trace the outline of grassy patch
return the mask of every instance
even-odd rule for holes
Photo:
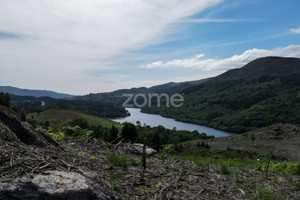
[[[124,178],[123,174],[119,173],[110,172],[109,177],[110,175],[110,182],[112,186],[115,190],[118,190],[124,182]]]
[[[295,188],[295,189],[299,191],[300,189],[300,182],[298,182],[294,184]]]
[[[194,162],[197,166],[204,167],[206,167],[210,165],[225,165],[233,167],[250,169],[254,169],[259,163],[259,162],[247,159],[240,159],[220,158],[216,159],[218,158],[205,157],[194,155],[167,155],[171,157]]]
[[[66,110],[56,109],[49,109],[39,113],[31,113],[27,115],[27,119],[31,120],[35,120],[36,124],[40,124],[41,126],[44,122],[48,121],[50,125],[51,128],[59,129],[65,126],[68,121],[76,119],[83,119],[87,120],[90,125],[100,125],[105,128],[109,128],[113,125],[120,130],[121,130],[122,126],[120,123],[117,123],[110,120],[95,116],[76,111],[70,110],[64,109]]]
[[[279,192],[273,191],[270,189],[266,187],[261,186],[254,195],[253,198],[255,200],[282,200],[286,199],[286,196]]]
[[[279,173],[284,175],[291,174],[296,175],[300,175],[300,162],[287,162],[273,161],[270,163],[269,170],[269,171],[276,172],[274,173]],[[254,169],[262,171],[266,171],[267,167],[267,162],[265,162],[260,164]]]
[[[107,162],[112,165],[114,166],[123,167],[125,168],[129,166],[133,165],[135,166],[140,164],[140,160],[137,158],[132,158],[125,156],[120,156],[113,154],[109,154],[107,157]]]
[[[222,163],[220,166],[219,172],[224,175],[228,175],[231,174],[231,171],[230,171],[228,166],[226,164]]]

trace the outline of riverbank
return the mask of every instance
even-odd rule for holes
[[[196,130],[200,133],[205,133],[208,135],[218,137],[224,137],[234,135],[234,133],[227,132],[200,125],[188,123],[177,121],[174,119],[165,117],[155,114],[150,114],[141,112],[141,109],[135,108],[126,108],[131,114],[130,116],[122,118],[112,119],[113,121],[121,123],[127,122],[131,123],[136,124],[137,120],[143,127],[144,124],[148,125],[152,127],[157,126],[164,126],[165,128],[172,129],[175,127],[178,130],[185,130],[192,131]]]

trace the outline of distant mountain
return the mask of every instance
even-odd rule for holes
[[[121,98],[123,94],[136,94],[140,93],[144,94],[151,93],[160,93],[158,94],[164,93],[168,94],[181,93],[183,90],[188,88],[194,86],[198,85],[207,81],[209,78],[205,79],[204,79],[193,81],[181,82],[177,83],[175,82],[171,82],[164,84],[153,86],[148,88],[146,87],[142,87],[127,89],[122,89],[111,92],[91,94],[82,96],[75,96],[71,99],[76,100],[82,100],[97,101],[105,103],[118,103],[118,105],[122,105],[121,104],[124,99]]]
[[[142,110],[149,113],[155,113],[174,118],[181,121],[191,122],[233,132],[243,132],[278,123],[287,123],[300,124],[300,58],[269,57],[265,57],[253,61],[241,68],[230,70],[201,84],[184,89],[185,99],[183,106],[179,108],[153,107],[144,107]]]
[[[0,92],[2,92],[20,96],[25,96],[42,97],[50,97],[54,98],[59,99],[71,98],[73,95],[66,94],[62,93],[52,92],[54,91],[43,90],[39,90],[21,89],[16,87],[6,86],[0,86]]]

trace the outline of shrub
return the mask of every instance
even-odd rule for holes
[[[220,173],[224,175],[226,175],[231,174],[231,173],[227,165],[223,163],[220,165]]]
[[[123,167],[125,168],[131,165],[136,165],[140,164],[140,160],[136,158],[129,158],[125,156],[118,156],[114,154],[109,154],[107,157],[107,162],[114,166]]]

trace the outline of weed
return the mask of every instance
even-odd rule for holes
[[[254,194],[253,199],[258,200],[262,199],[263,200],[281,200],[285,199],[284,195],[278,192],[273,191],[270,189],[266,187],[261,186],[258,190],[257,193]]]
[[[140,186],[139,188],[142,192],[151,193],[154,191],[154,187],[152,186],[147,187],[149,186]]]
[[[112,165],[120,167],[124,167],[125,168],[131,165],[138,165],[140,164],[140,160],[136,158],[131,158],[124,156],[118,156],[114,154],[109,154],[107,157],[107,162],[111,164]]]
[[[235,184],[241,183],[241,182],[238,171],[234,171],[233,175]]]
[[[178,167],[172,166],[174,165],[168,166],[170,165],[165,165],[165,168],[175,172],[179,172],[179,171]]]
[[[226,164],[222,163],[220,166],[220,170],[219,168],[221,174],[226,175],[231,174],[231,172]]]
[[[296,190],[300,190],[300,182],[295,183],[294,185],[296,189]]]
[[[124,179],[123,174],[119,173],[110,172],[109,177],[110,175],[110,182],[113,188],[116,189],[120,188],[120,186],[124,183]]]

